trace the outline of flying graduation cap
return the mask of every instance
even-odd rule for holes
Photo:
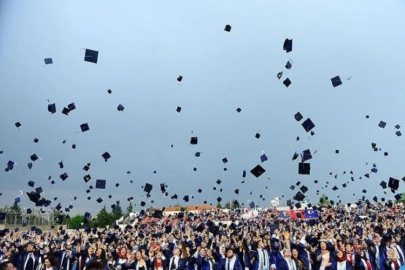
[[[121,104],[120,104],[117,106],[117,110],[122,112],[123,110],[124,112],[125,107]]]
[[[83,123],[85,124],[81,124],[80,127],[82,132],[85,132],[89,130],[89,126],[88,123]]]
[[[230,25],[226,25],[224,31],[229,32],[230,32],[232,27]]]
[[[106,180],[97,179],[96,182],[96,187],[94,188],[99,189],[105,189],[106,185]]]
[[[46,65],[51,64],[53,64],[53,62],[52,58],[44,58],[44,62]]]
[[[111,159],[111,155],[107,152],[106,152],[101,155],[104,159],[106,163],[110,157]]]
[[[56,113],[56,104],[54,103],[52,104],[48,104],[48,112],[50,112],[52,114]]]
[[[291,39],[287,39],[289,38],[285,39],[283,46],[283,50],[287,51],[285,52],[288,53],[292,51],[293,44],[293,40]]]
[[[335,76],[337,77],[333,77],[331,80],[333,87],[336,87],[342,84],[342,82],[339,76]]]
[[[99,52],[94,50],[86,49],[85,52],[84,61],[85,61],[97,64],[98,58],[98,56]]]
[[[260,177],[266,170],[259,164],[250,171],[256,178]]]

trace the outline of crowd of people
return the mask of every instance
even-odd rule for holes
[[[181,213],[183,218],[175,225],[167,219],[155,219],[148,223],[141,222],[149,213],[137,216],[133,225],[118,226],[103,228],[64,230],[62,227],[43,232],[35,228],[25,231],[16,229],[3,231],[0,241],[0,270],[8,269],[29,270],[179,270],[343,270],[398,270],[405,265],[405,240],[404,211],[400,209],[394,213],[389,207],[381,205],[365,205],[361,210],[349,211],[338,207],[320,208],[316,211],[324,211],[315,219],[280,219],[276,212],[267,209],[260,211],[257,216],[246,219],[241,217],[241,211],[232,212],[227,223],[215,219],[224,215],[220,211],[203,211],[190,216],[188,212]]]

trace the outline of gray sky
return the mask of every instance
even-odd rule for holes
[[[403,102],[404,98],[405,42],[405,5],[403,1],[386,0],[332,1],[89,1],[2,1],[0,5],[0,77],[1,105],[0,162],[2,168],[0,205],[11,205],[20,190],[30,191],[29,180],[42,187],[46,198],[57,197],[62,206],[68,206],[74,196],[79,197],[74,203],[73,215],[89,210],[95,215],[104,204],[109,206],[119,199],[124,209],[128,204],[127,198],[133,195],[137,210],[141,201],[147,202],[146,206],[166,206],[178,203],[188,205],[182,199],[184,195],[195,196],[188,204],[215,203],[220,195],[224,202],[233,199],[246,204],[249,200],[267,206],[273,198],[284,195],[283,204],[297,192],[288,188],[299,180],[308,187],[307,197],[313,202],[318,201],[317,190],[336,201],[351,202],[362,196],[392,198],[394,194],[388,189],[386,195],[378,183],[391,177],[403,178],[404,138],[395,136],[395,124],[405,127]],[[311,175],[298,175],[298,160],[291,161],[293,154],[308,149],[313,153]],[[315,123],[314,136],[310,136],[292,116],[298,112]],[[107,179],[107,190],[92,190],[90,202],[85,191],[97,179]],[[98,64],[83,61],[85,48],[99,51]],[[261,177],[255,178],[249,171],[259,163],[267,170]],[[293,38],[293,51],[288,54],[281,49],[285,38]],[[93,163],[89,172],[93,179],[87,184],[82,180],[86,172],[81,169],[88,162]],[[60,111],[72,101],[78,108],[67,116]],[[141,187],[147,182],[154,185],[148,200]],[[3,171],[9,159],[18,164],[10,174]],[[330,79],[339,75],[344,83],[333,89]],[[29,156],[35,153],[41,158],[28,170]],[[57,113],[52,115],[47,111],[48,99],[57,106]],[[167,183],[169,195],[165,197],[160,193],[159,183]],[[106,163],[99,154],[109,151],[112,158]],[[288,89],[281,83],[287,76],[293,82]],[[21,207],[34,207],[25,195]],[[82,123],[89,123],[90,131],[79,132]],[[190,145],[190,136],[198,136],[198,145]],[[292,70],[286,70],[284,66],[289,59],[293,60]],[[44,58],[53,57],[53,65],[44,65]],[[58,176],[66,172],[70,177],[63,183]],[[375,152],[370,148],[373,141],[382,151]],[[377,126],[381,120],[388,122],[384,130]],[[222,181],[215,192],[212,188],[218,178]],[[378,173],[370,173],[373,162],[377,165]],[[260,155],[267,154],[268,161],[260,163]],[[118,103],[126,106],[123,112],[117,112]],[[230,33],[223,31],[226,24],[233,26]],[[275,77],[280,70],[285,72],[280,81]],[[242,170],[247,170],[247,177],[242,185]],[[53,186],[47,179],[48,174],[57,182]],[[350,169],[354,172],[355,182],[350,181]],[[66,168],[60,170],[58,164],[62,159]],[[99,205],[95,200],[101,196],[105,201]],[[23,125],[19,130],[14,125],[18,120]],[[185,78],[180,83],[175,79],[180,75]],[[198,151],[203,153],[199,158],[193,155]],[[178,200],[169,199],[174,194],[179,196]],[[177,105],[182,107],[181,113],[176,112]],[[344,190],[341,185],[347,182],[349,186]],[[39,139],[38,145],[32,142],[35,137]],[[366,172],[371,174],[369,179],[363,177]],[[403,192],[402,180],[398,192]],[[339,187],[338,191],[331,190],[334,185]],[[74,143],[78,144],[75,150],[70,147]],[[259,130],[260,140],[254,137]],[[229,163],[221,163],[226,156]]]

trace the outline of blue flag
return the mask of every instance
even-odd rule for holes
[[[318,218],[319,216],[317,211],[312,209],[308,209],[306,210],[305,211],[305,218],[309,219],[310,218]]]
[[[290,218],[289,211],[281,211],[278,213],[278,217],[282,219],[286,218]]]

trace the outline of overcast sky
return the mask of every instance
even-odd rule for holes
[[[403,160],[405,153],[404,136],[397,136],[395,132],[405,130],[404,104],[405,66],[405,2],[396,0],[284,1],[104,1],[52,0],[24,1],[0,0],[0,82],[1,104],[0,161],[1,167],[0,206],[11,205],[21,191],[32,191],[27,182],[31,180],[44,190],[43,196],[49,199],[58,198],[51,206],[73,204],[72,214],[97,213],[104,204],[108,207],[119,199],[124,209],[128,204],[127,198],[132,196],[135,209],[140,209],[140,201],[146,201],[146,207],[211,203],[216,204],[218,196],[225,202],[234,199],[246,204],[250,201],[267,207],[277,195],[283,205],[298,192],[289,188],[298,181],[308,187],[307,198],[316,203],[322,193],[334,201],[352,202],[364,195],[370,199],[375,195],[389,199],[396,195],[388,189],[383,190],[379,184],[393,176],[400,180],[405,174]],[[292,156],[307,149],[312,152],[310,175],[298,175],[299,158],[292,162]],[[98,64],[84,61],[85,48],[99,51]],[[107,179],[106,190],[86,191],[97,179]],[[314,122],[313,137],[300,125],[308,118]],[[267,171],[257,179],[249,171],[259,164]],[[293,51],[287,54],[282,48],[285,38],[293,39]],[[73,101],[77,108],[67,116],[61,113],[62,109]],[[339,75],[343,84],[334,89],[330,79]],[[34,208],[25,194],[21,199],[21,207]],[[11,173],[4,172],[9,159],[17,163]],[[27,165],[33,153],[40,157],[30,170]],[[56,103],[57,112],[53,115],[46,110],[49,103]],[[153,184],[149,199],[142,188],[147,183]],[[167,184],[168,197],[161,194],[160,183]],[[112,157],[106,163],[100,155],[107,151]],[[82,133],[79,126],[88,122],[90,130]],[[305,117],[299,122],[293,118],[298,111]],[[198,145],[190,145],[190,137],[198,137]],[[93,179],[86,184],[82,177],[89,173]],[[287,77],[293,83],[287,88],[282,83]],[[88,173],[82,169],[88,161],[92,166]],[[289,71],[284,66],[290,58],[293,64]],[[53,58],[53,64],[45,65],[44,58]],[[374,142],[381,151],[373,151],[370,144]],[[69,177],[63,182],[59,176],[66,172]],[[227,23],[233,27],[230,32],[223,31]],[[384,129],[377,127],[380,121],[387,122]],[[188,204],[181,199],[186,195],[191,196]],[[269,159],[262,163],[260,157],[264,153]],[[120,103],[126,108],[121,112],[116,109]],[[397,193],[404,191],[402,180]],[[242,170],[247,170],[246,179],[242,178]],[[284,76],[279,80],[276,75],[282,71]],[[99,204],[95,200],[100,197],[105,201]],[[58,163],[63,160],[64,168],[60,169]],[[371,172],[374,163],[378,173]],[[170,199],[176,193],[179,200]],[[16,129],[15,122],[23,125]]]

